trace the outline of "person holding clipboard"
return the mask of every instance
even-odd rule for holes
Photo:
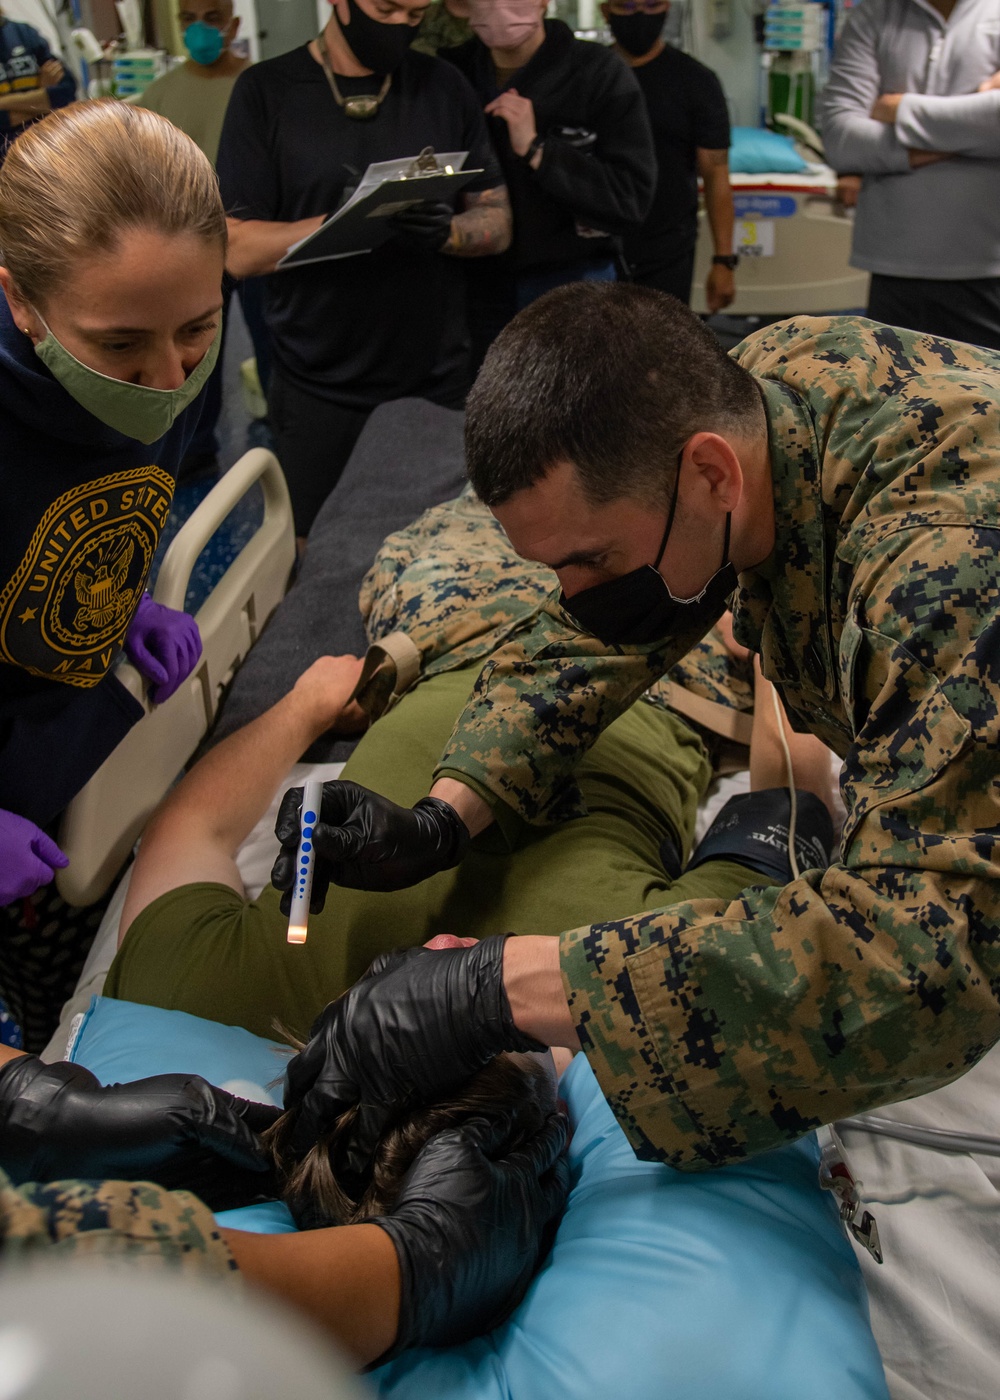
[[[463,258],[501,254],[510,244],[513,228],[506,190],[474,91],[453,66],[411,49],[427,7],[425,0],[332,0],[331,19],[312,43],[247,70],[237,81],[224,123],[217,169],[230,228],[229,270],[236,277],[267,274],[265,306],[275,356],[269,400],[278,456],[288,479],[300,540],[338,478],[372,409],[402,396],[418,396],[448,407],[461,407],[470,378]],[[391,216],[393,236],[371,252],[278,268],[291,247],[315,232],[352,193],[371,164],[417,157],[426,146],[440,153],[467,152],[465,170],[478,172],[449,203],[426,199]]]

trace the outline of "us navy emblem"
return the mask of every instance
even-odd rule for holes
[[[167,519],[174,488],[173,478],[157,466],[146,466],[85,483],[64,494],[50,506],[35,532],[21,564],[0,595],[0,658],[38,676],[87,689],[99,683],[115,660],[142,594],[159,538]]]

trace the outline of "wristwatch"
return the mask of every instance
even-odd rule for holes
[[[711,263],[723,266],[733,271],[737,268],[739,261],[739,255],[735,254],[728,255],[714,255]]]
[[[523,157],[523,161],[530,164],[535,155],[544,148],[544,138],[537,134],[533,139]]]

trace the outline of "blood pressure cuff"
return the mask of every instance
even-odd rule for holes
[[[774,788],[739,795],[730,799],[721,810],[688,862],[688,871],[710,860],[734,860],[775,881],[789,883],[793,877],[789,853],[790,793],[788,788]],[[834,839],[833,823],[825,804],[811,792],[796,790],[795,854],[800,871],[816,868],[825,869],[830,862]]]

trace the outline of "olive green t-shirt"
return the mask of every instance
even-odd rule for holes
[[[277,892],[269,887],[253,902],[218,884],[188,884],[159,898],[136,918],[109,974],[105,994],[236,1025],[273,1039],[277,1025],[302,1038],[322,1007],[356,981],[380,952],[419,945],[438,934],[481,937],[502,933],[557,935],[567,929],[707,895],[733,895],[760,877],[733,863],[713,862],[672,883],[661,859],[661,844],[669,838],[685,855],[690,847],[697,806],[712,772],[699,736],[677,715],[640,702],[613,723],[581,763],[578,776],[589,815],[552,829],[490,830],[476,840],[460,866],[403,891],[381,894],[331,887],[323,913],[313,917],[305,946],[288,945]],[[427,792],[437,758],[479,669],[478,664],[423,681],[368,730],[342,775],[409,806]]]
[[[164,116],[193,140],[215,166],[223,123],[234,85],[239,75],[218,77],[194,73],[186,62],[154,80],[144,91],[136,104]]]

